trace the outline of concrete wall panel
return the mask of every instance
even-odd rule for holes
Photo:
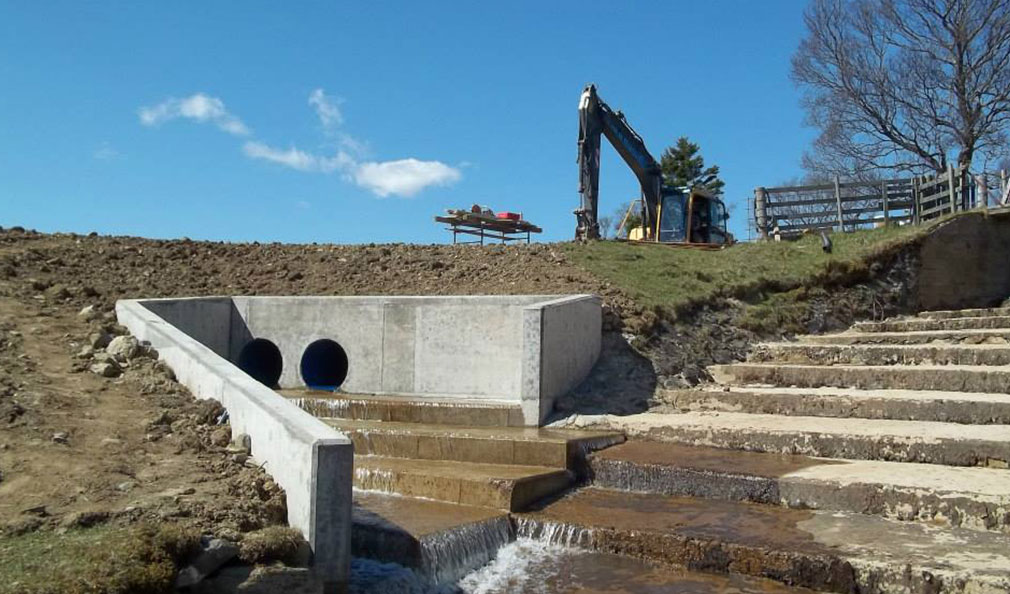
[[[1010,213],[1003,212],[998,214],[972,213],[956,217],[944,223],[923,239],[920,254],[921,266],[916,285],[917,307],[923,310],[954,309],[995,305],[1010,296],[1010,266],[1007,261],[1010,250]]]
[[[602,337],[602,314],[600,298],[593,296],[577,296],[537,305],[542,313],[541,324],[540,375],[539,422],[543,422],[552,410],[554,400],[575,388],[589,373],[599,357]]]
[[[522,352],[521,333],[521,311],[520,306],[473,303],[462,299],[438,305],[423,305],[417,308],[414,362],[415,392],[434,395],[451,394],[471,397],[518,400],[519,391],[519,366]]]

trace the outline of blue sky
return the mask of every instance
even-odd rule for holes
[[[814,134],[804,126],[796,90],[789,79],[789,60],[802,35],[803,1],[624,2],[179,2],[0,2],[0,225],[66,231],[243,241],[443,243],[450,238],[431,218],[445,210],[478,203],[520,212],[544,229],[543,240],[569,240],[576,225],[571,211],[578,206],[576,156],[577,102],[584,84],[595,81],[603,98],[626,115],[656,156],[682,134],[701,144],[706,161],[721,166],[734,232],[744,234],[747,197],[756,185],[772,185],[800,174],[799,160]],[[601,210],[608,212],[639,193],[637,181],[610,147],[605,145],[601,177]]]

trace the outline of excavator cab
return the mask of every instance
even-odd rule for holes
[[[711,193],[701,188],[679,188],[663,186],[656,214],[657,222],[655,229],[638,228],[630,230],[628,239],[634,241],[655,241],[661,243],[678,244],[724,245],[732,242],[731,236],[726,230],[727,213],[723,202]]]

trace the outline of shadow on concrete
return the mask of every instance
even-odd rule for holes
[[[556,400],[551,420],[555,420],[574,414],[605,414],[626,415],[646,412],[657,385],[657,378],[652,362],[646,357],[633,349],[619,332],[607,332],[603,334],[601,354],[589,377],[570,393]]]

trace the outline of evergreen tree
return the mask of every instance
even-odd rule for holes
[[[689,187],[700,186],[720,197],[723,192],[724,183],[719,177],[719,167],[715,165],[706,168],[703,157],[699,154],[700,149],[699,145],[691,142],[685,137],[681,137],[674,146],[669,147],[663,151],[660,163],[665,184],[675,186],[685,186]]]

